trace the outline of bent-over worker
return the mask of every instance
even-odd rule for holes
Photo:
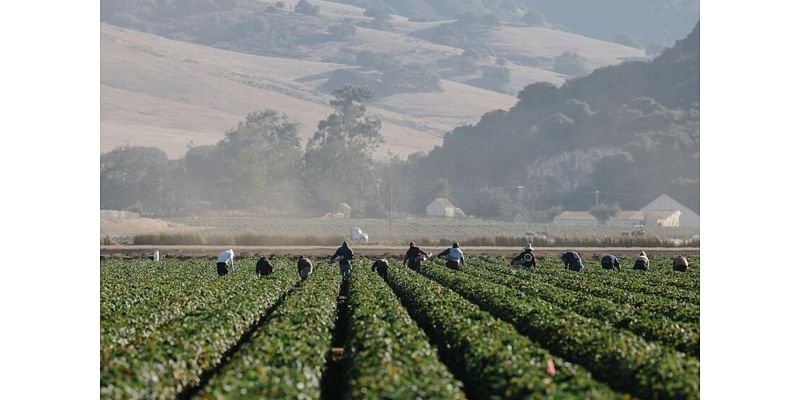
[[[386,279],[388,274],[388,260],[384,258],[376,260],[373,264],[371,268],[373,272],[377,272],[383,279]]]
[[[532,244],[529,243],[522,253],[518,255],[512,260],[511,265],[514,266],[520,265],[526,268],[535,268],[536,266],[535,254],[534,256]]]
[[[223,251],[218,254],[217,261],[217,271],[219,276],[226,275],[229,271],[233,271],[234,265],[234,253],[232,249],[228,249]]]
[[[313,272],[313,265],[310,259],[306,258],[305,256],[301,255],[298,260],[297,266],[299,275],[302,280],[306,280]]]
[[[569,269],[569,270],[577,272],[581,272],[584,270],[584,266],[580,257],[577,252],[570,251],[563,253],[560,257],[564,265],[565,269]]]

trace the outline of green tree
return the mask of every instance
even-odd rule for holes
[[[381,121],[367,116],[365,103],[372,99],[372,91],[365,87],[348,85],[333,92],[334,99],[329,102],[336,110],[324,120],[319,122],[317,130],[306,146],[303,168],[303,179],[311,206],[321,211],[327,211],[344,201],[352,206],[355,213],[362,211],[365,203],[363,194],[375,187],[375,181],[372,153],[383,140],[380,131]]]
[[[295,12],[307,15],[315,16],[319,15],[320,7],[316,5],[311,4],[308,0],[300,0],[295,6],[294,10]]]
[[[485,187],[480,190],[476,198],[472,214],[476,215],[483,218],[496,219],[511,221],[518,215],[520,211],[511,196],[501,188],[491,188]]]
[[[166,193],[169,189],[165,184],[168,172],[169,164],[167,156],[162,150],[152,147],[128,146],[120,146],[108,153],[100,154],[100,193],[101,209],[126,209],[139,202],[144,212],[157,212],[162,208]]]
[[[226,191],[225,203],[235,207],[265,205],[288,199],[281,198],[296,180],[302,154],[296,123],[289,121],[286,115],[273,110],[265,110],[248,114],[245,120],[239,123],[237,127],[227,132],[225,138],[217,144],[229,184]]]
[[[434,184],[431,200],[438,198],[443,198],[448,199],[450,198],[452,189],[446,177],[441,179],[437,180]]]
[[[607,224],[609,220],[613,217],[617,216],[621,210],[618,204],[614,202],[614,204],[610,206],[606,204],[600,204],[594,207],[589,210],[590,214],[596,218],[602,224]]]

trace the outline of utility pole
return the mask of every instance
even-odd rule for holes
[[[389,199],[389,238],[391,239],[393,238],[392,233],[393,205],[393,187],[392,183],[393,177],[393,166],[391,158],[391,153],[388,149],[389,161],[389,190],[390,194]]]
[[[598,190],[596,190],[595,193],[595,207],[598,207],[599,205],[599,195],[600,191]]]

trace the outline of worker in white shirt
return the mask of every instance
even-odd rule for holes
[[[217,258],[217,271],[220,276],[227,275],[229,268],[232,272],[234,265],[234,253],[232,249],[228,249],[220,252]]]

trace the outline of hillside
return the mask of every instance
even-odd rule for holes
[[[272,1],[228,0],[201,4],[189,1],[102,0],[101,9],[101,67],[101,152],[125,143],[163,147],[172,159],[182,156],[189,141],[197,145],[214,143],[249,112],[269,107],[282,111],[301,124],[301,136],[308,137],[315,129],[318,121],[330,112],[328,103],[330,90],[348,84],[368,84],[377,95],[370,110],[384,121],[382,131],[387,140],[384,146],[401,155],[428,150],[440,143],[444,134],[461,125],[475,123],[484,112],[512,107],[516,93],[532,82],[562,83],[575,72],[554,67],[557,56],[572,51],[587,70],[644,56],[641,50],[588,38],[549,27],[496,24],[487,28],[466,26],[471,42],[450,44],[425,38],[425,32],[452,25],[454,20],[424,21],[397,15],[386,16],[383,24],[376,24],[377,18],[364,16],[365,8],[329,1],[311,1],[319,10],[314,16],[293,11],[298,0],[287,0],[280,9]]]
[[[469,213],[494,218],[513,217],[515,207],[539,210],[555,207],[585,211],[595,203],[595,191],[600,190],[600,201],[609,204],[618,202],[623,209],[637,209],[653,198],[665,192],[699,213],[700,113],[699,106],[700,26],[698,22],[693,31],[654,60],[647,62],[635,61],[598,69],[585,77],[570,80],[560,87],[544,83],[531,84],[520,93],[518,103],[506,112],[500,110],[485,114],[478,124],[459,127],[445,137],[443,143],[419,161],[418,170],[432,171],[415,184],[428,190],[441,180],[448,181],[455,203]],[[416,204],[417,210],[425,204]]]
[[[300,123],[302,137],[312,135],[318,121],[332,111],[327,104],[329,96],[317,88],[325,81],[320,75],[346,66],[338,64],[250,55],[182,42],[102,24],[101,29],[101,151],[107,151],[118,145],[126,143],[161,147],[172,158],[182,157],[190,141],[197,145],[214,143],[249,112],[259,109],[272,108],[283,112]],[[382,132],[391,151],[403,155],[432,148],[447,131],[458,125],[475,121],[482,113],[495,108],[505,108],[513,104],[513,97],[443,80],[441,91],[424,93],[417,102],[406,95],[388,96],[375,103],[372,111],[383,120]]]

